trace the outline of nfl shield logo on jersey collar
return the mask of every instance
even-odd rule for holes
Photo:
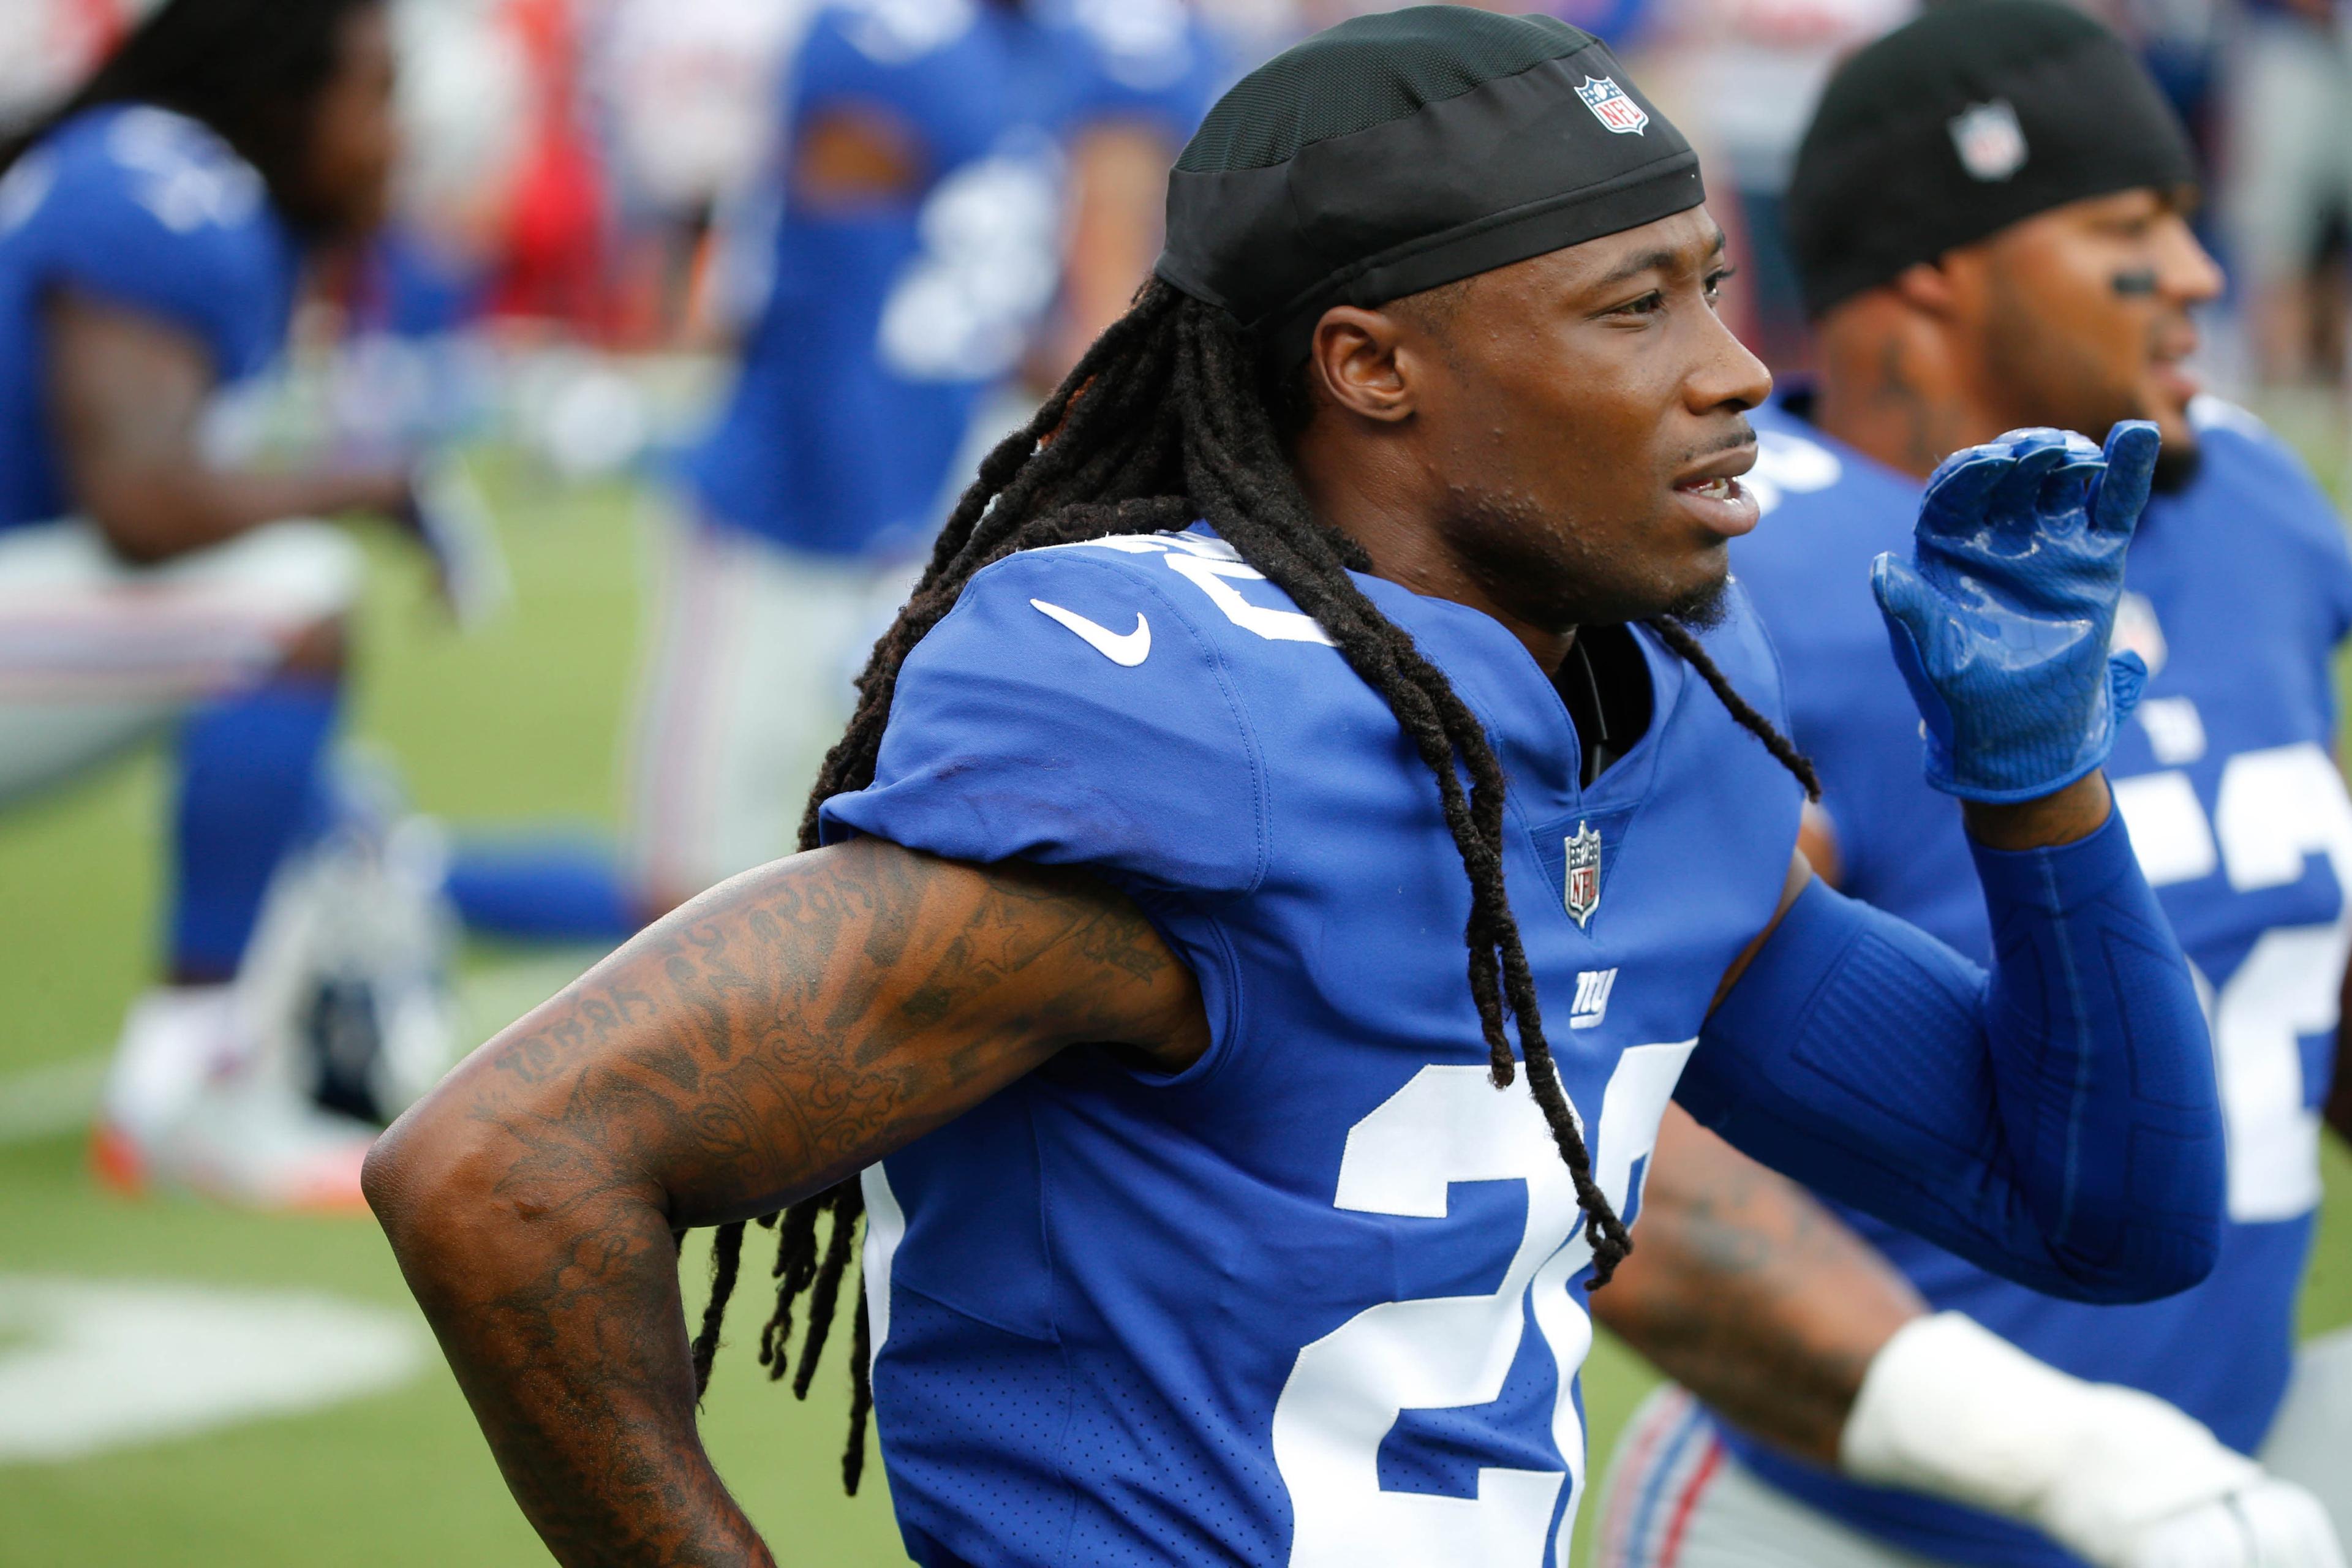
[[[1602,838],[1587,822],[1579,822],[1577,833],[1566,838],[1565,910],[1581,929],[1587,928],[1601,899]]]
[[[1612,133],[1643,134],[1650,118],[1645,110],[1626,94],[1612,78],[1588,78],[1574,90],[1604,127]]]

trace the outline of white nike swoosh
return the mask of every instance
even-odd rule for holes
[[[1117,634],[1086,617],[1059,605],[1033,598],[1032,606],[1074,633],[1114,662],[1128,668],[1139,666],[1147,659],[1150,649],[1150,629],[1143,615],[1138,612],[1136,630],[1127,634]]]

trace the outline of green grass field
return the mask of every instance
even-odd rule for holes
[[[0,818],[0,1366],[38,1347],[6,1310],[11,1279],[152,1282],[328,1294],[415,1318],[385,1247],[366,1220],[258,1218],[173,1200],[129,1204],[101,1195],[85,1176],[74,1110],[128,1001],[143,983],[158,914],[163,771],[153,756],[133,759],[75,792]],[[546,1559],[509,1501],[453,1384],[435,1358],[392,1391],[61,1462],[0,1462],[0,1568],[163,1563],[197,1568],[530,1563]],[[460,640],[436,624],[414,565],[384,549],[363,630],[356,730],[396,756],[421,806],[458,822],[613,821],[614,756],[638,615],[634,492],[618,488],[556,493],[499,462],[481,474],[500,505],[520,595],[519,614],[487,635]],[[705,1427],[721,1468],[788,1563],[886,1564],[904,1561],[878,1480],[855,1503],[839,1497],[835,1464],[845,1404],[835,1375],[806,1407],[763,1382],[740,1329],[710,1396]],[[2305,1302],[2311,1331],[2352,1321],[2352,1163],[2330,1155],[2331,1215]],[[1650,1379],[1628,1355],[1604,1341],[1586,1370],[1593,1452],[1602,1457]],[[128,1400],[186,1374],[162,1332],[147,1363],[94,1363],[60,1397]],[[482,952],[468,960],[516,1012],[562,981],[560,963]],[[688,1250],[694,1292],[703,1270],[699,1243]]]

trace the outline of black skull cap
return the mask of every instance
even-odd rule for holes
[[[1853,55],[1831,78],[1799,151],[1785,203],[1787,229],[1809,313],[1815,317],[1904,271],[2060,205],[2145,186],[2170,194],[2197,183],[2197,165],[2188,135],[2138,56],[2124,39],[2080,11],[2052,0],[1949,0]]]
[[[1257,338],[1263,353],[1290,363],[1304,358],[1316,323],[1332,305],[1376,305],[1688,210],[1705,200],[1696,157],[1683,135],[1638,91],[1599,38],[1551,17],[1511,17],[1464,6],[1425,5],[1353,19],[1307,39],[1247,75],[1214,106],[1170,176],[1166,247],[1156,274],[1177,290],[1231,311]]]

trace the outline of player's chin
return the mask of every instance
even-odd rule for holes
[[[1719,539],[1709,547],[1699,550],[1677,570],[1661,575],[1638,613],[1623,619],[1670,618],[1698,629],[1711,628],[1724,618],[1726,596],[1731,578],[1727,550]]]

